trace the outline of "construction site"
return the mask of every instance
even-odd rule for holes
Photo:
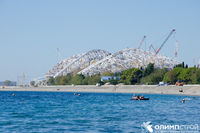
[[[149,49],[147,50],[142,50],[141,47],[143,43],[146,38],[146,36],[143,37],[139,44],[137,48],[129,48],[123,49],[114,53],[111,53],[107,51],[99,49],[95,49],[87,52],[75,55],[72,56],[59,62],[45,74],[46,78],[53,77],[64,76],[71,73],[75,74],[92,75],[106,72],[108,71],[114,73],[123,71],[130,68],[146,68],[149,63],[153,63],[155,68],[166,68],[171,69],[176,65],[180,63],[176,59],[177,57],[178,45],[176,40],[176,44],[174,58],[172,58],[159,54],[159,53],[170,37],[174,34],[175,30],[174,28],[165,38],[158,49],[155,49],[153,45],[149,45]]]

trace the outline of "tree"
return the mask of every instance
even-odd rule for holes
[[[171,71],[167,72],[164,77],[163,81],[167,82],[171,84],[175,84],[175,83],[177,80],[177,78],[175,73],[172,69]]]
[[[86,76],[82,82],[83,85],[88,85],[88,83],[91,77],[89,76],[87,76],[87,78]]]
[[[35,81],[31,81],[30,84],[30,86],[35,86]]]
[[[118,78],[114,79],[113,76],[111,80],[108,81],[113,85],[114,85],[118,84],[119,80]]]
[[[60,76],[55,78],[51,77],[50,77],[48,81],[48,85],[68,85],[72,84],[81,85],[94,85],[97,83],[105,84],[103,83],[109,82],[112,84],[124,83],[125,84],[133,84],[144,83],[157,84],[161,81],[165,81],[171,84],[175,84],[175,83],[178,79],[186,84],[200,84],[200,69],[196,67],[190,67],[189,69],[188,65],[183,62],[180,64],[176,65],[173,69],[169,71],[168,69],[162,69],[154,68],[154,64],[150,63],[143,71],[143,69],[133,68],[122,71],[124,72],[112,73],[108,71],[107,71],[100,75],[100,73],[92,76],[89,75],[85,76],[81,74],[77,74],[73,75],[74,74],[69,74],[65,76]],[[113,77],[116,76],[120,76],[120,80],[116,79],[118,80],[112,79],[108,81],[101,82],[101,76],[109,76]],[[9,82],[9,81],[5,81],[5,85],[11,84]]]
[[[50,77],[47,82],[48,85],[54,85],[55,83],[55,81],[53,77]]]
[[[61,76],[57,76],[59,77],[55,77],[54,82],[55,85],[60,85],[60,82]]]
[[[78,85],[82,85],[82,82],[85,77],[83,76],[85,75],[80,74],[76,74],[78,75],[73,76],[71,81],[72,83],[73,84]]]
[[[197,69],[196,73],[195,74],[196,83],[200,84],[200,69]]]
[[[184,62],[182,62],[182,63],[175,66],[175,68],[178,67],[185,68]]]
[[[187,71],[189,78],[187,82],[189,84],[196,84],[197,82],[196,78],[196,74],[198,69],[194,67],[189,67],[191,68],[187,68],[188,73]],[[194,78],[195,78],[195,79],[194,80]]]
[[[190,78],[189,71],[188,70],[190,69],[182,69],[182,70],[178,76],[177,79],[178,77],[178,81],[179,80],[186,83],[188,82]]]
[[[88,82],[89,85],[96,85],[96,83],[100,83],[101,81],[101,76],[98,74],[91,76]]]
[[[147,67],[144,71],[144,76],[146,76],[150,74],[154,71],[154,64],[150,63],[149,63]]]
[[[136,68],[130,68],[132,69],[128,69],[123,72],[121,76],[121,82],[127,84],[135,84],[140,82],[140,78],[141,78],[143,73],[140,69]]]
[[[63,85],[71,85],[72,74],[68,74],[65,76],[61,76],[60,80],[60,84]]]
[[[174,72],[177,78],[184,70],[185,69],[181,67],[177,67],[173,69]]]
[[[194,67],[193,68],[189,68],[190,70],[190,82],[188,83],[195,84],[200,84],[200,69],[198,69]]]
[[[182,68],[185,68],[184,62],[182,62]]]
[[[101,74],[103,76],[114,76],[114,74],[109,71],[106,71]]]
[[[141,82],[144,83],[153,84],[157,84],[161,81],[163,81],[164,76],[167,71],[167,69],[155,69],[154,72],[147,76],[141,79]]]
[[[60,79],[59,84],[62,85],[66,85],[68,81],[67,80],[67,76],[61,76]]]

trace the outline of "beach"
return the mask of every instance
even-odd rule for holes
[[[160,94],[179,95],[198,96],[200,96],[200,85],[188,85],[180,86],[170,85],[166,86],[148,85],[105,85],[101,86],[89,85],[77,85],[73,86],[69,85],[64,85],[66,86],[49,86],[29,87],[21,87],[17,86],[11,87],[5,86],[7,87],[0,87],[0,91],[44,91],[63,92],[83,92],[102,93],[133,93],[152,94]],[[178,91],[180,90],[183,90],[183,92]]]

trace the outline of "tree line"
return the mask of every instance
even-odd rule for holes
[[[108,82],[114,85],[122,83],[122,84],[129,85],[146,84],[150,84],[152,85],[157,84],[162,81],[167,82],[170,84],[175,84],[176,81],[180,81],[185,83],[186,84],[200,84],[200,69],[195,66],[189,68],[188,65],[184,65],[184,61],[183,63],[177,65],[172,69],[168,69],[164,68],[162,69],[156,68],[155,69],[154,64],[150,63],[145,69],[141,68],[131,68],[117,73],[105,72],[101,74],[98,74],[90,76],[85,76],[81,74],[77,74],[73,75],[74,74],[69,74],[65,76],[60,76],[55,78],[51,77],[49,79],[47,82],[48,85],[73,85],[71,84],[78,85],[94,85],[98,83],[102,85]],[[101,76],[109,76],[113,77],[113,78],[107,81],[101,81]],[[120,77],[120,79],[114,79],[114,76]]]

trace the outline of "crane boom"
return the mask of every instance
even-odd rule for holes
[[[149,48],[149,52],[150,51],[152,47],[153,49],[156,54],[156,49],[154,48],[152,44],[151,44]]]
[[[142,44],[146,37],[147,36],[143,36],[143,37],[138,47],[138,49],[140,49]]]
[[[170,37],[175,31],[175,29],[173,29],[164,41],[161,45],[159,49],[157,50],[155,55],[157,55],[161,49]]]
[[[178,41],[176,39],[176,43],[175,52],[175,58],[177,58],[178,52]]]

